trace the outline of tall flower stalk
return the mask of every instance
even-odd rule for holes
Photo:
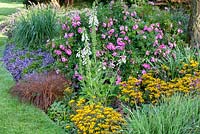
[[[95,1],[93,4],[93,8],[91,14],[89,18],[89,27],[92,28],[91,36],[92,44],[92,51],[94,60],[96,63],[96,48],[97,44],[96,35],[96,30],[99,24],[99,22],[97,18],[97,12],[95,4]]]
[[[79,71],[82,76],[83,76],[83,80],[81,80],[81,84],[82,88],[81,93],[84,98],[88,99],[90,104],[91,103],[100,103],[106,106],[107,106],[109,98],[112,96],[115,89],[116,73],[113,74],[113,70],[103,70],[103,66],[102,63],[96,60],[96,49],[97,43],[96,30],[99,24],[98,22],[96,9],[95,4],[93,4],[93,8],[91,12],[91,16],[89,18],[89,27],[92,31],[90,35],[91,37],[91,44],[87,33],[87,32],[86,28],[83,28],[82,37],[82,41],[84,44],[84,48],[77,53],[77,57],[79,57]],[[106,81],[110,81],[107,84]]]

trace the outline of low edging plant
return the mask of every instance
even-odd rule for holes
[[[34,74],[28,76],[14,85],[11,89],[11,94],[12,94],[18,97],[22,101],[33,103],[36,106],[46,111],[49,106],[56,100],[61,99],[64,95],[64,89],[70,85],[70,81],[66,80],[67,79],[63,76],[54,72],[48,72],[50,73]]]
[[[49,52],[43,52],[41,49],[39,50],[30,51],[26,50],[18,49],[16,45],[11,44],[7,44],[5,49],[4,52],[3,58],[2,58],[6,68],[12,75],[15,80],[18,81],[21,79],[23,79],[25,75],[30,74],[34,72],[42,72],[48,70],[52,63],[53,65],[54,59]]]
[[[135,110],[131,110],[127,108],[126,107],[126,111],[128,115],[126,119],[127,119],[127,125],[125,129],[124,133],[129,134],[195,134],[200,133],[200,101],[199,96],[193,97],[195,96],[190,96],[174,95],[174,96],[170,98],[166,98],[159,104],[158,105],[160,106],[148,105],[143,105],[142,108],[138,108]]]
[[[52,39],[56,36],[58,35],[59,27],[57,26],[59,26],[57,22],[57,16],[56,12],[54,8],[50,7],[50,5],[45,5],[39,4],[39,5],[31,7],[29,10],[23,11],[19,13],[19,16],[17,20],[16,19],[16,23],[13,28],[13,39],[16,44],[20,47],[26,49],[32,49],[45,48],[45,44],[47,40]]]

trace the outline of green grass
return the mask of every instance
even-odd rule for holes
[[[0,0],[0,21],[7,20],[8,18],[8,16],[17,11],[17,7],[18,8],[24,7],[23,6],[22,2],[18,1],[10,0]]]
[[[2,62],[0,61],[0,134],[63,134],[64,130],[54,124],[43,111],[40,110],[29,104],[26,104],[19,102],[19,100],[10,95],[9,92],[10,89],[15,83],[12,78],[12,77],[9,72],[5,69]],[[17,2],[13,0],[0,0],[0,24],[2,20],[7,20],[8,16],[15,12],[16,12],[17,8],[22,7],[24,6],[20,3],[20,1]],[[5,48],[5,44],[7,39],[8,38],[0,33],[0,60],[3,54],[3,52]]]

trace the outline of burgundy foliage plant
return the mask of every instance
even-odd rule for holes
[[[60,74],[56,74],[55,72],[48,72],[50,73],[34,74],[28,76],[27,75],[25,79],[19,81],[16,85],[11,88],[11,94],[15,96],[18,96],[21,101],[25,102],[29,102],[33,104],[43,110],[46,111],[49,106],[57,99],[59,99],[63,97],[64,89],[72,84],[71,83],[71,82],[64,77],[64,76]]]

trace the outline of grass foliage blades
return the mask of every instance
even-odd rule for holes
[[[125,133],[132,134],[195,134],[200,133],[200,101],[198,96],[196,97],[186,96],[176,95],[171,98],[167,98],[163,100],[163,102],[158,106],[147,105],[145,106],[141,109],[134,110],[126,109],[129,116],[128,117],[127,122],[128,120],[128,125],[126,129]]]
[[[42,48],[48,39],[53,39],[51,38],[55,37],[58,32],[57,17],[55,9],[51,8],[48,6],[39,6],[41,5],[33,7],[32,8],[25,12],[21,12],[17,21],[14,27],[13,34],[13,39],[15,43],[17,43],[18,46],[22,48],[35,49]]]

